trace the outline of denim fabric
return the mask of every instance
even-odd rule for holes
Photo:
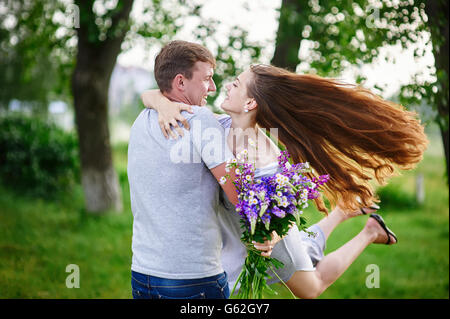
[[[218,275],[197,279],[168,279],[147,275],[132,271],[131,285],[132,287],[132,294],[134,299],[228,299],[230,294],[228,283],[226,271]]]

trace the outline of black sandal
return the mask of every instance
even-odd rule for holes
[[[376,204],[372,204],[369,208],[375,210],[379,210],[380,208],[381,207]],[[363,215],[367,215],[367,214],[364,210],[365,207],[361,207],[360,210],[361,211]]]
[[[396,236],[386,225],[383,219],[380,215],[376,214],[371,214],[370,217],[374,218],[382,227],[385,231],[388,236],[388,241],[387,239],[386,245],[389,245],[391,241],[390,236],[392,236],[396,241],[397,244],[398,242],[398,240]]]
[[[379,210],[380,208],[380,206],[374,203],[368,208],[375,210]],[[367,214],[364,210],[365,207],[361,207],[360,210],[363,215],[367,215]],[[359,196],[357,196],[356,199],[357,202],[361,204],[361,200]]]

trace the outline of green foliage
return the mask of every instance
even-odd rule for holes
[[[311,67],[315,69],[320,73],[328,75],[336,75],[350,64],[360,65],[364,63],[371,63],[379,54],[380,49],[385,46],[398,44],[405,48],[416,42],[424,35],[420,33],[427,29],[423,21],[425,14],[423,5],[406,1],[398,2],[387,0],[375,2],[365,0],[351,1],[345,1],[335,0],[324,3],[312,0],[310,9],[312,13],[309,17],[309,26],[306,30],[307,39],[316,42],[313,51],[317,53],[311,62]],[[426,52],[417,50],[416,55],[422,55]]]
[[[8,1],[0,3],[0,75],[0,108],[6,108],[10,100],[15,99],[28,102],[33,111],[46,111],[47,103],[53,99],[60,99],[68,101],[70,96],[70,87],[69,82],[71,70],[74,64],[74,47],[73,42],[74,30],[68,26],[60,19],[68,10],[67,5],[59,1],[52,2],[46,1],[20,1]]]
[[[383,206],[383,210],[398,209],[404,209],[419,208],[420,205],[418,204],[414,194],[407,192],[401,188],[400,189],[397,185],[390,184],[377,190],[377,194],[381,201],[381,205]]]
[[[54,198],[61,192],[70,190],[73,185],[78,179],[79,174],[78,153],[78,142],[74,135],[65,132],[55,125],[35,117],[15,116],[0,117],[0,181],[5,185],[19,192],[46,198]]]

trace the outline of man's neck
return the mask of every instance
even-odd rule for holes
[[[163,95],[173,102],[178,102],[190,105],[192,105],[192,104],[186,97],[181,94],[178,93],[173,91],[169,93],[167,92],[163,92]]]

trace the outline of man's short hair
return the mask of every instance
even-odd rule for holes
[[[216,66],[215,58],[209,50],[201,45],[187,41],[176,40],[165,45],[155,59],[155,63],[154,72],[156,81],[159,87],[162,92],[170,92],[172,89],[172,82],[177,74],[181,74],[188,79],[192,79],[195,63],[199,61],[210,63],[213,68]]]

